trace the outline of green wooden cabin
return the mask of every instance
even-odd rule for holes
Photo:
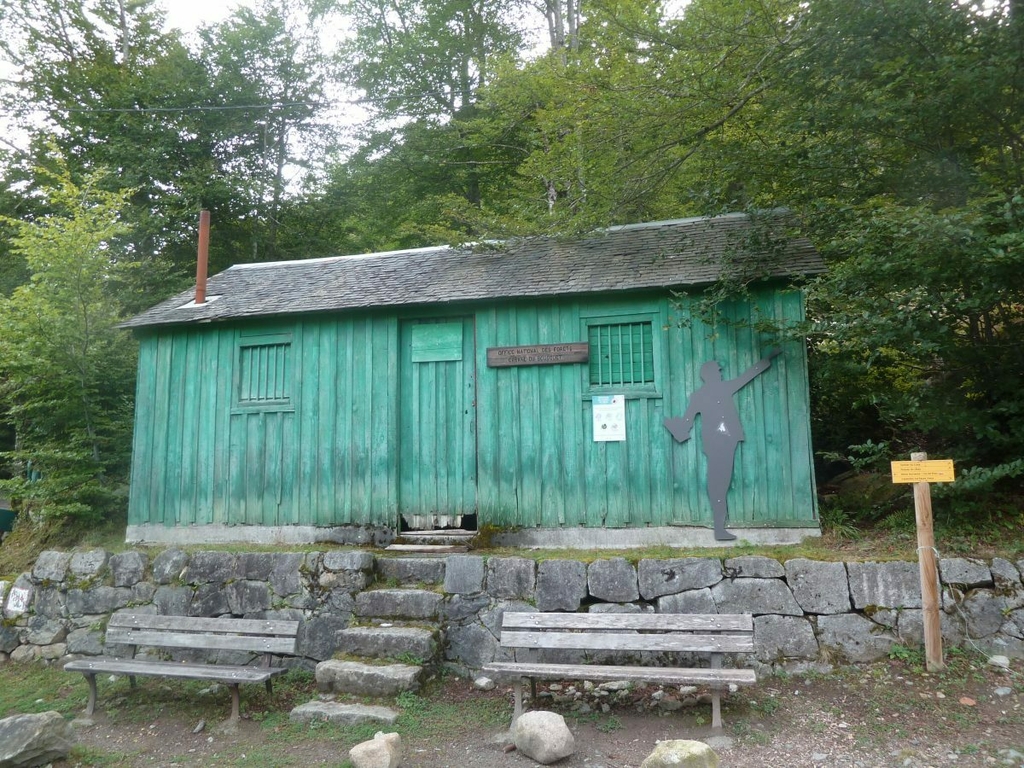
[[[490,246],[430,249],[236,266],[210,278],[207,302],[196,306],[191,293],[177,296],[126,322],[140,337],[140,352],[128,540],[157,542],[386,540],[400,531],[487,528],[531,544],[623,545],[677,541],[704,532],[711,519],[699,438],[676,444],[662,422],[684,412],[704,362],[718,360],[726,377],[737,376],[777,342],[753,329],[765,320],[784,325],[804,319],[803,300],[790,279],[822,270],[821,260],[807,240],[778,238],[768,255],[750,247],[766,237],[743,215],[620,226],[580,240],[530,239]],[[817,531],[805,349],[790,341],[770,369],[734,395],[747,437],[737,452],[729,499],[731,528],[749,541],[759,532]],[[727,269],[760,269],[752,301],[720,304],[722,322],[710,327],[689,314],[688,303]],[[594,408],[611,412],[620,440],[595,440]],[[625,398],[621,411],[604,403],[611,394]]]

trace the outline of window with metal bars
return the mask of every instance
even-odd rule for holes
[[[625,323],[593,324],[588,325],[589,357],[589,379],[591,387],[634,387],[651,388],[655,383],[654,364],[653,329],[651,320]]]
[[[278,343],[244,345],[240,347],[240,359],[237,401],[239,405],[248,407],[265,405],[272,406],[289,405],[291,398],[290,342]]]

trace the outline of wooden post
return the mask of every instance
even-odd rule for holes
[[[929,482],[917,482],[913,484],[915,505],[919,567],[922,596],[923,620],[927,671],[932,672],[944,670],[939,608],[938,578],[934,537],[930,489]],[[923,452],[911,453],[911,461],[927,461],[927,454]]]

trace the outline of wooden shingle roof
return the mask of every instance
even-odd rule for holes
[[[139,328],[301,313],[328,312],[364,308],[443,304],[456,302],[616,292],[704,285],[717,281],[726,269],[752,270],[757,277],[785,277],[823,272],[824,264],[810,242],[802,237],[786,238],[780,219],[774,229],[761,221],[755,226],[745,214],[725,215],[613,227],[582,239],[528,238],[498,244],[456,247],[445,246],[383,253],[237,265],[209,278],[206,304],[193,305],[193,291],[183,292],[125,322],[122,327]]]

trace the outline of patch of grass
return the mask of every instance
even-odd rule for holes
[[[406,692],[399,695],[396,702],[401,712],[396,722],[396,729],[410,739],[428,739],[442,737],[446,734],[460,734],[505,725],[509,716],[507,703],[500,699],[477,700],[472,703],[442,700],[432,686],[421,694]]]
[[[780,708],[781,704],[779,700],[773,696],[770,695],[758,701],[750,701],[750,708],[763,717],[770,717]]]
[[[593,726],[597,730],[603,733],[611,733],[622,729],[624,726],[621,720],[613,715],[607,715],[597,712],[588,712],[584,714],[579,712],[570,712],[566,715],[578,724],[588,724]]]
[[[924,653],[923,649],[916,647],[912,647],[900,644],[895,644],[890,647],[888,655],[890,659],[897,660],[916,665],[920,665],[924,659]]]
[[[273,750],[265,748],[247,749],[242,753],[216,753],[210,756],[218,766],[264,766],[268,768],[291,768],[298,765],[298,759],[293,761],[286,756],[282,757]]]
[[[73,765],[77,764],[97,768],[105,768],[109,766],[126,766],[131,764],[132,755],[119,752],[111,752],[81,745],[75,745],[68,754],[68,762]]]
[[[402,652],[393,657],[396,662],[414,666],[418,666],[426,664],[426,660],[409,652]]]
[[[733,733],[740,739],[759,746],[766,746],[772,742],[772,734],[762,726],[753,727],[746,721],[740,720],[733,723],[731,726]]]
[[[38,664],[8,664],[3,667],[3,684],[0,688],[0,717],[22,714],[38,713],[53,710],[68,717],[84,710],[88,695],[87,685],[82,675],[66,673],[59,669]]]

